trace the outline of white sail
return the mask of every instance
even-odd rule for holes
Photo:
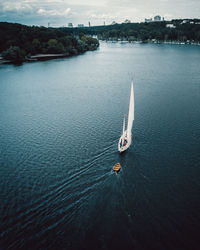
[[[133,82],[132,80],[131,85],[130,97],[129,108],[128,118],[127,129],[127,137],[130,138],[131,138],[131,134],[132,128],[134,117],[134,99],[133,86]]]

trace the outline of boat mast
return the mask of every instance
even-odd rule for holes
[[[124,133],[125,129],[125,116],[124,114],[123,124],[123,128],[122,135]]]

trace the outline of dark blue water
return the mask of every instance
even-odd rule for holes
[[[200,71],[200,46],[172,45],[108,44],[102,43],[99,50],[71,58],[33,63],[26,63],[21,66],[0,65],[0,249],[101,249],[105,250],[120,249],[162,250],[177,249],[199,250],[200,242]],[[134,80],[135,98],[135,120],[133,126],[133,143],[127,152],[121,155],[117,151],[117,144],[122,128],[123,115],[128,112],[130,84],[132,75]],[[122,169],[119,174],[112,173],[112,168],[116,162],[121,162]]]

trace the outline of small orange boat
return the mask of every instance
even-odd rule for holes
[[[120,163],[116,163],[114,167],[113,168],[113,169],[115,172],[119,172],[120,170],[120,166],[121,168]]]

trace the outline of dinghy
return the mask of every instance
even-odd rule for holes
[[[120,163],[116,163],[114,167],[113,166],[113,170],[116,172],[119,172],[120,170]]]

